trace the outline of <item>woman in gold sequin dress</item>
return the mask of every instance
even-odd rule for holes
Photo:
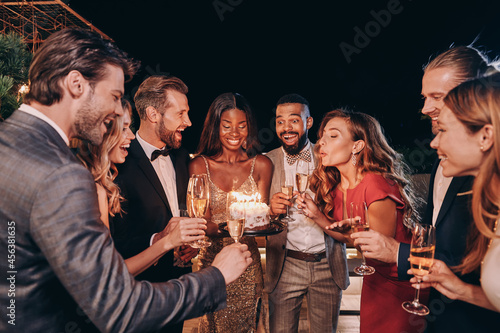
[[[212,245],[200,251],[200,268],[210,266],[216,254],[225,246],[234,242],[230,237],[221,238],[218,234],[218,223],[226,221],[226,205],[227,193],[233,190],[240,192],[252,193],[259,192],[263,202],[268,202],[272,171],[272,162],[265,156],[258,154],[258,147],[256,122],[248,103],[241,95],[234,93],[226,93],[217,97],[209,108],[196,156],[189,165],[189,174],[208,174],[210,186],[210,199],[209,210],[207,214],[207,234],[211,239]],[[263,275],[259,252],[254,237],[242,237],[241,242],[247,244],[252,254],[253,262],[242,275],[234,282],[227,286],[227,308],[217,312],[208,314],[202,317],[199,324],[199,332],[256,332],[263,286]]]

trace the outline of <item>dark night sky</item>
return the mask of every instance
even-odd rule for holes
[[[196,147],[204,118],[210,104],[217,95],[228,91],[239,92],[247,98],[257,114],[264,152],[274,148],[278,145],[273,133],[273,108],[278,98],[287,93],[296,92],[309,99],[315,123],[310,138],[314,139],[323,113],[335,107],[344,106],[373,115],[380,121],[393,145],[400,149],[407,147],[407,156],[413,152],[411,164],[418,169],[420,156],[430,156],[422,145],[431,137],[429,122],[421,117],[419,111],[422,105],[420,96],[422,68],[431,55],[444,51],[452,44],[466,45],[477,39],[476,44],[489,52],[490,58],[500,54],[500,2],[493,0],[455,1],[404,0],[364,1],[309,1],[235,0],[183,1],[71,0],[68,5],[112,38],[123,49],[142,62],[142,70],[127,87],[127,93],[132,94],[145,77],[152,74],[170,73],[184,79],[190,90],[188,96],[191,109],[192,128],[184,132],[184,145],[192,152]],[[341,44],[353,51],[348,60],[341,48]],[[364,41],[358,32],[369,33]],[[377,14],[382,23],[376,21]]]

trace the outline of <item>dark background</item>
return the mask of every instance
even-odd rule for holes
[[[126,89],[131,97],[139,85],[148,75],[169,73],[181,78],[189,87],[190,116],[194,126],[184,132],[184,145],[192,153],[196,148],[204,119],[209,106],[215,97],[224,92],[239,92],[247,98],[257,114],[263,151],[268,151],[280,145],[274,135],[274,105],[282,95],[293,92],[299,93],[309,100],[315,123],[309,137],[315,142],[317,128],[324,113],[336,107],[342,106],[371,114],[380,121],[392,145],[405,155],[407,161],[418,173],[427,169],[435,157],[428,146],[431,136],[429,120],[420,115],[422,67],[431,57],[445,50],[451,45],[467,45],[473,42],[492,59],[500,53],[500,2],[495,0],[453,1],[386,0],[382,1],[283,1],[245,0],[123,1],[71,0],[68,5],[108,35],[134,58],[142,61],[142,69]]]

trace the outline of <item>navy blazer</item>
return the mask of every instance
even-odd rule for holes
[[[110,220],[111,233],[117,249],[125,258],[129,258],[141,252],[150,246],[151,235],[160,232],[165,228],[172,217],[172,213],[163,187],[150,161],[138,141],[135,139],[130,143],[129,154],[123,164],[117,165],[118,175],[116,181],[125,200],[122,206],[125,213],[121,216],[117,215]],[[152,282],[160,282],[175,278],[190,272],[191,268],[173,267],[173,250],[161,257],[157,265],[152,266],[135,278]],[[176,173],[178,203],[180,209],[186,209],[186,201],[187,185],[189,177],[187,167],[189,160],[189,155],[185,149],[181,148],[176,150],[172,150],[170,154]]]
[[[79,331],[73,317],[87,315],[102,332],[147,332],[157,330],[169,324],[199,316],[208,311],[218,310],[225,305],[226,291],[224,278],[218,269],[209,267],[199,272],[188,274],[179,279],[159,284],[137,281],[130,275],[121,255],[116,251],[108,231],[100,220],[95,183],[90,174],[75,157],[55,129],[43,120],[21,111],[17,111],[0,125],[0,219],[4,227],[0,229],[0,270],[5,274],[0,281],[0,332],[52,332]]]
[[[449,266],[454,266],[459,264],[464,256],[466,250],[467,236],[469,229],[475,227],[471,213],[471,192],[474,177],[470,176],[454,177],[447,191],[436,221],[436,247],[435,258],[443,261]],[[491,329],[497,328],[500,321],[500,314],[465,302],[450,300],[432,288],[429,300],[429,306],[431,313],[427,318],[427,332],[492,332]],[[410,266],[408,259],[410,252],[410,245],[401,243],[399,248],[398,265],[398,274],[400,279],[407,279],[411,278],[406,273]],[[434,165],[431,175],[427,205],[423,223],[432,225],[433,205],[433,195],[434,181],[439,161]],[[480,284],[478,272],[460,276],[463,281],[476,285]]]

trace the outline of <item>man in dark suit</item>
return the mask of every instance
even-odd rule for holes
[[[301,305],[304,297],[307,297],[309,311],[308,316],[311,332],[335,332],[339,316],[342,293],[349,285],[345,244],[339,242],[324,232],[323,228],[302,214],[295,212],[291,216],[296,220],[287,223],[287,228],[279,234],[267,237],[266,248],[266,274],[265,289],[269,296],[270,332],[297,332]],[[272,214],[285,214],[291,199],[280,190],[286,183],[293,184],[296,171],[308,174],[314,169],[315,165],[313,150],[314,146],[308,139],[308,131],[314,123],[309,111],[309,104],[305,98],[296,94],[282,96],[277,104],[276,115],[276,132],[282,145],[266,154],[274,164],[274,169],[270,192],[272,196],[271,201]],[[299,158],[304,161],[304,170],[297,170]]]
[[[186,209],[186,197],[188,178],[188,169],[189,156],[186,150],[181,147],[182,133],[191,123],[188,115],[189,109],[186,95],[188,91],[187,86],[177,77],[160,75],[147,78],[140,86],[133,99],[140,118],[140,127],[136,134],[136,139],[131,142],[128,156],[125,162],[118,166],[118,176],[116,180],[125,199],[123,207],[125,214],[115,216],[110,223],[112,236],[119,252],[126,258],[136,255],[164,236],[170,219],[174,216],[179,216],[179,209]],[[153,282],[168,281],[190,272],[192,268],[174,266],[174,256],[171,250],[155,264],[135,278]],[[197,250],[185,245],[180,251],[187,263],[197,254]],[[182,332],[182,322],[174,327],[165,328],[169,332]]]
[[[223,307],[225,303],[225,286],[239,276],[251,262],[250,253],[243,247],[231,247],[214,260],[213,266],[202,271],[186,275],[181,279],[159,284],[137,281],[130,275],[122,258],[114,247],[106,227],[100,220],[95,184],[89,172],[78,161],[68,147],[69,140],[77,137],[99,145],[109,122],[117,115],[123,115],[121,101],[124,91],[124,75],[133,75],[136,67],[123,52],[97,34],[89,31],[67,29],[51,35],[35,54],[30,70],[30,90],[23,105],[13,115],[0,125],[0,198],[0,220],[8,225],[0,230],[0,255],[5,258],[0,264],[0,269],[8,275],[0,281],[0,297],[1,311],[0,332],[45,332],[80,331],[74,316],[88,316],[101,332],[148,332]],[[79,307],[84,311],[77,313]]]
[[[426,211],[422,223],[435,225],[436,229],[436,248],[435,257],[443,261],[449,266],[457,265],[461,262],[466,250],[466,241],[469,228],[473,221],[470,209],[471,189],[474,178],[470,176],[460,177],[445,177],[442,173],[442,169],[438,161],[432,170]],[[483,74],[490,69],[484,56],[476,48],[460,46],[451,49],[439,55],[426,66],[422,82],[422,94],[425,100],[422,112],[432,118],[432,132],[437,135],[437,119],[444,105],[443,100],[447,93],[462,82]],[[500,315],[480,307],[461,301],[448,299],[432,288],[429,300],[429,308],[431,312],[427,317],[427,332],[488,332],[494,323],[500,321]],[[406,272],[411,268],[408,260],[410,252],[410,244],[399,243],[374,231],[352,234],[356,245],[361,244],[366,257],[373,258],[387,262],[397,262],[399,278],[406,280],[410,278]],[[460,276],[464,282],[479,285],[480,281],[478,272]]]

